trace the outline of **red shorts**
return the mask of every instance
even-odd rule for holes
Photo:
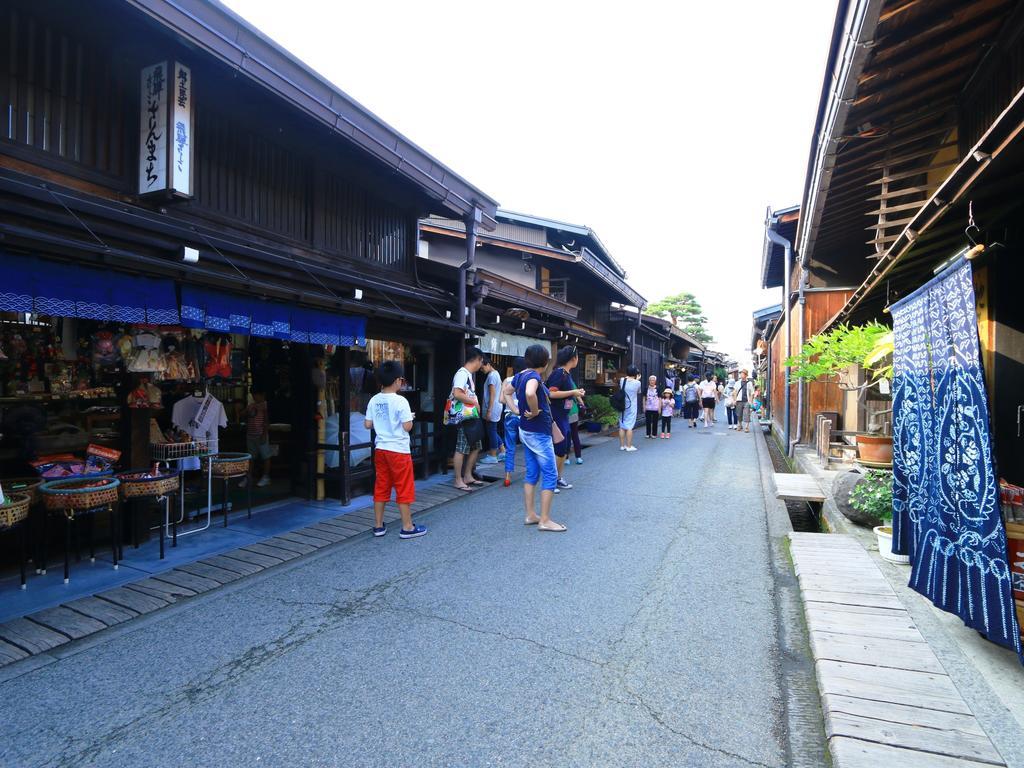
[[[384,450],[375,450],[375,466],[376,476],[374,494],[374,502],[385,502],[391,500],[391,492],[394,488],[397,502],[412,504],[415,500],[414,471],[411,455]]]

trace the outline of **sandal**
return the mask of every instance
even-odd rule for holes
[[[486,485],[484,481],[474,479],[474,480],[469,483],[466,484],[468,485],[477,486],[481,486]]]
[[[475,492],[475,489],[470,487],[467,485],[460,486],[455,484],[453,487],[458,490],[469,493]]]
[[[540,523],[540,518],[537,518],[532,520],[528,519],[524,520],[524,525],[528,526],[537,525]]]
[[[567,531],[567,526],[551,521],[546,524],[538,523],[538,530],[550,532],[563,532]]]

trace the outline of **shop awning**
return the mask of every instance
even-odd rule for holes
[[[529,346],[539,344],[549,347],[551,341],[488,330],[486,336],[481,339],[479,346],[483,351],[491,354],[513,356],[521,356]]]
[[[173,280],[130,275],[71,264],[53,262],[33,257],[1,253],[3,269],[0,273],[0,310],[126,323],[175,324],[179,322],[178,305]]]
[[[305,307],[293,307],[282,303],[229,294],[193,286],[186,285],[181,288],[181,324],[188,327],[305,343],[324,344],[339,346],[358,346],[365,341],[365,318]]]

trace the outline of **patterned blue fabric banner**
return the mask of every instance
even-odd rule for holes
[[[893,488],[893,552],[910,556],[912,567],[910,586],[993,641],[1022,653],[1006,551],[1006,536],[999,503],[999,487],[994,463],[987,396],[981,362],[971,263],[962,258],[931,281],[892,307],[895,340],[893,394],[894,479]]]
[[[32,257],[2,253],[2,286],[0,290],[0,311],[27,312],[36,314],[128,323],[175,324],[179,322],[178,304],[173,281],[169,280],[131,275],[71,264],[53,262]]]
[[[339,346],[359,346],[365,338],[365,319],[306,307],[297,307],[185,285],[181,290],[181,323],[187,327],[237,333],[265,338],[273,338],[303,343],[328,344]]]

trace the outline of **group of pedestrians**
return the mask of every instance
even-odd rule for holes
[[[518,444],[523,446],[526,470],[523,495],[526,524],[542,531],[565,532],[566,526],[551,519],[554,495],[574,487],[564,477],[564,466],[574,448],[577,464],[583,464],[579,434],[579,416],[586,392],[572,378],[580,359],[575,346],[565,346],[558,350],[554,369],[545,377],[551,361],[549,347],[536,343],[513,361],[513,373],[503,380],[485,353],[475,346],[468,349],[463,363],[453,378],[450,396],[445,407],[444,422],[457,428],[454,462],[454,487],[469,494],[485,483],[473,474],[485,438],[489,447],[480,464],[505,463],[505,487],[510,486]],[[718,403],[724,401],[731,430],[749,431],[751,416],[760,410],[759,391],[746,370],[731,373],[724,383],[711,374],[697,381],[697,377],[667,377],[663,388],[656,376],[649,376],[644,390],[638,367],[631,365],[618,383],[621,394],[619,429],[620,451],[635,452],[633,436],[642,397],[647,439],[671,439],[673,419],[680,407],[689,427],[695,429],[702,409],[704,427],[713,425]],[[384,507],[394,492],[402,520],[401,539],[424,536],[426,527],[413,524],[410,509],[415,497],[409,436],[414,420],[407,400],[398,394],[405,381],[401,362],[387,361],[377,369],[381,391],[368,404],[365,426],[376,433],[374,506],[375,514],[374,536],[385,536]],[[476,395],[475,378],[479,371],[486,373],[483,404]],[[540,508],[537,512],[537,485],[540,489]],[[503,422],[504,436],[499,435],[498,424]]]

